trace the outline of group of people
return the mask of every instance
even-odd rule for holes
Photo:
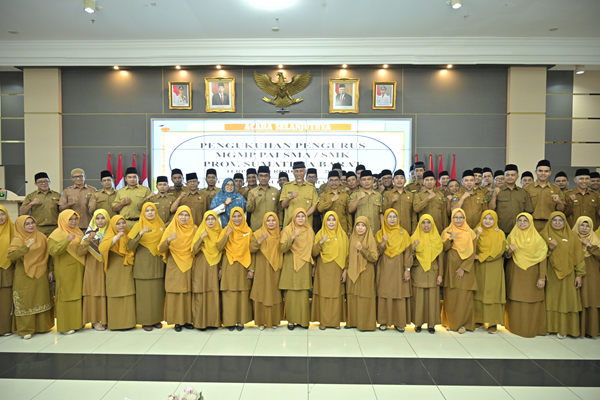
[[[5,209],[0,207],[0,334],[17,333],[24,338],[52,329],[56,317],[58,333],[72,334],[90,322],[95,330],[124,330],[140,325],[147,331],[161,328],[164,320],[177,330],[224,328],[241,331],[252,320],[260,329],[275,328],[285,319],[290,330],[318,321],[320,329],[345,327],[368,331],[393,327],[402,333],[410,323],[433,334],[438,323],[461,334],[481,327],[494,334],[499,324],[524,338],[555,332],[559,338],[600,335],[600,229],[595,233],[600,217],[600,176],[585,169],[576,170],[575,189],[567,191],[550,182],[550,162],[542,159],[536,167],[536,181],[518,183],[518,166],[506,165],[502,180],[491,180],[491,168],[476,168],[463,172],[460,186],[442,170],[437,178],[420,163],[412,165],[409,185],[403,170],[385,170],[376,176],[360,164],[355,171],[343,172],[340,163],[333,164],[326,183],[316,188],[317,173],[300,162],[293,163],[293,182],[284,171],[279,176],[280,190],[270,185],[270,167],[247,170],[245,187],[242,173],[224,180],[219,190],[215,169],[206,170],[206,187],[199,190],[197,173],[187,173],[184,186],[182,170],[173,168],[170,187],[166,176],[157,177],[158,194],[141,185],[135,168],[126,169],[127,186],[117,191],[110,171],[101,172],[102,190],[87,186],[82,168],[70,172],[74,183],[60,194],[51,190],[47,173],[35,174],[36,190],[26,197],[14,225]]]

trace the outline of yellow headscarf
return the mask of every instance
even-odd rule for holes
[[[338,215],[333,211],[328,211],[323,218],[322,229],[315,235],[314,244],[317,244],[322,239],[323,235],[327,235],[327,239],[323,244],[320,254],[323,262],[328,263],[332,261],[336,262],[340,268],[344,269],[346,265],[346,260],[348,256],[348,237],[340,225]],[[327,227],[327,220],[329,216],[333,216],[336,221],[336,227],[332,230]]]
[[[91,219],[88,227],[81,241],[89,240],[88,253],[92,255],[97,261],[102,262],[104,261],[102,255],[99,250],[99,245],[103,239],[110,225],[110,216],[106,210],[102,209],[97,209],[94,213]],[[98,228],[96,221],[97,215],[103,215],[105,219],[105,224],[103,228]]]
[[[440,234],[438,232],[436,225],[432,216],[428,214],[423,214],[419,220],[415,233],[411,237],[413,242],[419,239],[419,244],[415,249],[415,253],[418,260],[424,271],[429,271],[431,267],[431,263],[443,252],[443,245]],[[424,220],[429,220],[432,225],[432,229],[428,232],[423,231],[422,224]]]
[[[146,202],[142,207],[142,209],[139,220],[132,228],[128,235],[130,239],[136,238],[142,228],[148,226],[151,230],[143,235],[138,243],[145,247],[155,256],[159,255],[158,246],[165,230],[165,225],[158,213],[158,211],[154,203],[150,202]],[[155,214],[155,218],[151,220],[147,219],[145,215],[146,209],[149,207],[153,207]]]
[[[218,239],[222,229],[219,219],[215,211],[210,210],[205,212],[202,223],[197,229],[192,242],[191,249],[192,253],[195,245],[200,239],[201,236],[205,231],[209,234],[203,240],[203,245],[201,249],[205,256],[208,263],[212,266],[216,265],[221,261],[222,255],[222,251],[219,251],[217,247]],[[215,224],[211,229],[206,223],[207,217],[212,215],[216,220]]]
[[[459,254],[462,260],[469,258],[473,253],[474,250],[473,245],[473,239],[477,236],[469,226],[466,220],[466,215],[463,209],[457,208],[452,212],[450,225],[442,232],[442,242],[444,242],[450,238],[450,233],[454,231],[457,235],[453,241],[452,249],[455,249]],[[465,217],[464,222],[460,227],[456,226],[454,222],[454,217],[459,212]]]
[[[550,255],[549,260],[553,267],[558,278],[563,279],[573,271],[575,266],[584,260],[584,254],[579,237],[569,227],[565,215],[561,212],[556,211],[551,214],[547,223],[540,234],[547,244],[554,238],[558,244]],[[558,216],[564,220],[564,227],[560,230],[555,230],[552,226],[552,219]]]
[[[28,239],[33,239],[34,243],[30,248],[28,253],[23,256],[23,260],[25,272],[30,278],[35,278],[39,279],[47,270],[47,266],[49,255],[49,250],[47,237],[36,229],[31,233],[27,233],[24,228],[24,224],[29,217],[35,222],[35,218],[25,215],[17,218],[15,222],[15,228],[14,237],[8,249],[8,252],[16,251],[20,247],[27,244]]]
[[[123,257],[123,265],[133,265],[134,261],[134,253],[129,249],[127,244],[129,240],[127,234],[129,233],[129,229],[127,226],[123,236],[113,245],[111,244],[118,233],[116,226],[120,220],[126,220],[121,215],[116,215],[111,218],[109,226],[99,247],[101,253],[104,261],[104,270],[107,271],[109,259],[109,252],[111,251]]]
[[[384,253],[389,257],[392,258],[404,252],[407,247],[411,245],[410,235],[407,230],[400,226],[399,217],[397,220],[397,224],[391,227],[388,222],[388,215],[393,211],[397,216],[398,214],[392,207],[384,213],[383,224],[382,228],[376,234],[375,238],[378,243],[382,243],[384,234],[388,236],[388,239]]]
[[[311,227],[308,226],[308,215],[306,218],[306,222],[301,226],[296,224],[296,217],[301,211],[306,217],[306,211],[302,208],[297,208],[293,211],[290,223],[282,230],[281,235],[280,243],[284,243],[288,241],[294,233],[295,230],[299,230],[300,234],[294,241],[290,250],[293,254],[294,266],[295,271],[299,271],[305,263],[314,263],[312,256],[312,250],[314,239],[314,233]]]
[[[578,219],[574,225],[573,230],[580,240],[587,238],[592,246],[600,246],[600,239],[597,234],[593,232],[593,222],[590,217],[583,216],[578,218]],[[587,235],[583,235],[579,233],[579,227],[583,222],[587,222],[590,227],[590,231]],[[584,245],[582,241],[582,246],[585,258],[591,256],[591,253],[589,253],[587,245]]]
[[[172,233],[177,233],[177,239],[173,240],[169,246],[169,248],[163,255],[165,263],[167,262],[169,253],[171,254],[180,270],[185,272],[192,268],[194,257],[191,248],[196,228],[193,219],[191,209],[187,206],[179,206],[171,222],[164,232],[159,245],[166,241]],[[179,220],[179,214],[184,211],[189,214],[189,221],[184,225]]]
[[[257,241],[266,232],[268,235],[267,239],[262,242],[260,246],[260,250],[271,265],[274,271],[278,270],[282,267],[283,261],[283,254],[280,250],[279,247],[281,236],[281,232],[279,226],[279,220],[277,215],[273,212],[267,212],[263,218],[263,225],[254,233],[254,237]],[[267,229],[267,220],[270,215],[276,219],[276,225],[274,229]]]
[[[251,255],[249,247],[252,237],[252,231],[248,225],[244,216],[244,210],[240,207],[234,207],[230,212],[231,217],[227,226],[219,235],[219,242],[226,234],[227,227],[231,227],[232,230],[225,248],[226,255],[230,265],[237,261],[246,268],[248,268],[251,262]],[[242,221],[240,225],[236,226],[233,222],[233,216],[236,211],[240,213],[242,217]]]
[[[67,251],[70,255],[81,263],[85,265],[85,256],[79,256],[77,253],[77,249],[83,237],[83,233],[79,227],[71,228],[69,226],[69,219],[74,215],[80,218],[79,214],[73,210],[69,209],[66,209],[59,214],[58,221],[58,228],[52,232],[48,239],[53,239],[59,243],[66,239],[69,234],[73,233],[76,237],[68,244]]]
[[[479,256],[478,258],[479,262],[484,262],[489,257],[496,257],[505,250],[503,245],[506,238],[505,233],[498,228],[498,217],[496,212],[492,210],[485,210],[482,215],[479,223],[476,228],[482,227],[482,232],[479,238],[478,243]],[[483,225],[483,220],[486,215],[491,215],[494,221],[493,227],[487,228]]]
[[[529,221],[529,227],[523,230],[518,227],[518,223],[514,226],[507,238],[508,245],[515,244],[516,248],[512,256],[515,263],[519,268],[526,270],[530,267],[539,263],[547,257],[548,248],[546,243],[534,227],[533,219],[531,215],[527,213],[521,213],[517,216],[517,220],[524,215]]]
[[[376,259],[378,258],[377,244],[372,233],[369,222],[367,217],[361,216],[356,219],[349,243],[349,256],[348,277],[355,283],[362,272],[365,271],[368,261],[356,248],[356,243],[360,242],[364,250]],[[363,235],[359,235],[356,228],[358,223],[363,223],[366,227],[366,231]]]
[[[0,210],[6,215],[6,220],[4,224],[0,225],[0,268],[7,270],[6,269],[13,263],[8,257],[8,249],[13,239],[14,235],[14,226],[7,210],[4,206],[0,205]]]

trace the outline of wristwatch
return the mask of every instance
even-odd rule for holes
[[[410,268],[405,269],[408,271],[409,271],[412,269]]]

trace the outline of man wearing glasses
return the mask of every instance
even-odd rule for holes
[[[90,199],[97,190],[93,187],[85,184],[85,173],[83,169],[79,168],[76,168],[71,171],[71,178],[74,183],[74,185],[65,188],[59,200],[59,213],[67,209],[71,209],[79,214],[79,228],[85,232],[89,224],[91,217],[88,210],[88,204]]]
[[[91,215],[98,209],[105,209],[111,218],[116,214],[113,210],[112,205],[116,197],[117,193],[113,185],[114,183],[113,176],[111,172],[107,170],[101,172],[101,183],[103,188],[95,193],[90,200],[89,207],[89,211]]]
[[[60,193],[54,191],[49,188],[50,180],[46,172],[41,172],[34,175],[35,183],[38,189],[28,194],[22,204],[20,211],[20,215],[29,215],[35,219],[37,223],[37,229],[48,237],[57,227],[58,215],[58,204],[60,197]]]

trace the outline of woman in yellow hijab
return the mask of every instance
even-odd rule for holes
[[[48,237],[49,253],[54,259],[54,265],[56,284],[56,309],[57,331],[66,334],[71,334],[83,327],[83,311],[82,300],[83,276],[85,256],[77,253],[79,244],[83,237],[83,233],[79,227],[79,215],[70,208],[61,212],[58,219],[58,228]]]
[[[316,258],[316,265],[313,270],[314,282],[312,305],[311,320],[320,322],[319,329],[323,330],[329,327],[340,329],[340,323],[345,320],[345,306],[344,302],[345,284],[347,276],[348,256],[348,236],[340,225],[338,215],[333,211],[328,211],[323,218],[322,227],[316,235],[313,243],[312,256]]]
[[[49,283],[53,278],[53,273],[48,270],[48,242],[46,236],[37,230],[35,218],[26,215],[16,218],[14,236],[8,249],[8,257],[12,262],[16,263],[12,288],[12,292],[14,306],[13,313],[15,331],[24,339],[30,339],[34,333],[48,332],[54,325],[54,318],[51,310],[53,305],[50,296]]]
[[[179,206],[176,212],[161,238],[158,249],[163,256],[166,263],[165,284],[166,295],[165,302],[165,319],[168,324],[175,324],[175,332],[181,332],[183,326],[187,329],[194,329],[192,315],[192,297],[191,293],[192,269],[194,255],[191,250],[196,228],[193,221],[191,209],[187,206]]]
[[[192,244],[191,251],[195,256],[192,268],[192,315],[194,327],[203,331],[209,328],[217,328],[221,325],[219,277],[219,270],[223,252],[217,248],[218,239],[222,229],[216,211],[206,211],[203,217],[203,221],[197,229]]]
[[[378,258],[377,244],[374,237],[367,217],[363,216],[357,218],[349,241],[348,260],[348,271],[346,283],[347,303],[348,312],[346,328],[354,327],[362,331],[374,331],[376,327],[376,307],[375,264]]]
[[[309,325],[310,314],[309,301],[309,292],[312,286],[312,267],[314,263],[312,256],[312,251],[315,235],[308,223],[306,212],[303,208],[296,208],[292,213],[291,222],[281,231],[280,250],[284,255],[283,264],[278,289],[284,290],[285,316],[288,322],[288,329],[293,330],[297,325],[307,329]]]
[[[527,213],[522,213],[517,216],[515,225],[507,238],[508,248],[504,257],[508,259],[506,267],[506,287],[507,291],[506,316],[506,328],[512,333],[524,337],[534,337],[538,335],[546,335],[546,314],[544,289],[546,282],[548,247],[536,229],[531,215]]]
[[[108,322],[108,328],[112,330],[122,330],[134,328],[136,324],[136,295],[133,274],[134,252],[128,248],[128,238],[129,229],[123,216],[116,215],[111,218],[109,227],[99,247],[103,258],[106,277],[106,283]]]
[[[281,236],[278,216],[273,212],[268,212],[264,215],[262,225],[253,235],[250,245],[250,250],[253,254],[251,269],[255,270],[250,298],[253,302],[255,323],[261,331],[266,327],[275,329],[281,323],[283,307],[281,291],[277,288],[283,263],[283,254],[279,248]]]
[[[244,210],[240,207],[234,207],[231,211],[231,217],[227,226],[219,235],[217,247],[220,251],[225,251],[220,270],[222,305],[223,309],[222,314],[223,325],[231,331],[235,329],[239,331],[244,330],[244,324],[252,321],[252,306],[250,298],[251,281],[254,271],[249,268],[251,263],[250,242],[252,238],[252,231],[248,226],[244,214]]]
[[[155,328],[161,329],[164,316],[165,282],[165,262],[158,249],[158,245],[165,231],[165,225],[159,214],[158,210],[155,204],[149,201],[142,205],[139,221],[132,228],[128,235],[129,239],[128,248],[135,253],[135,259],[133,267],[133,276],[135,281],[136,301],[136,323],[142,325],[145,331],[151,331]]]
[[[103,257],[99,250],[99,246],[103,239],[110,225],[110,217],[107,211],[103,209],[97,209],[91,218],[90,223],[78,247],[78,254],[85,257],[85,263],[82,294],[83,296],[83,320],[84,324],[91,323],[93,328],[98,331],[105,331],[107,322],[107,305],[104,263]]]
[[[591,217],[579,217],[574,226],[573,230],[580,239],[584,254],[586,275],[582,278],[581,299],[582,304],[581,323],[581,334],[588,338],[597,337],[600,333],[600,320],[599,322],[600,311],[600,239],[593,230],[593,223]]]
[[[375,239],[378,244],[378,252],[380,256],[377,265],[376,281],[378,302],[377,315],[380,330],[386,330],[388,326],[394,325],[395,329],[401,332],[405,332],[405,326],[411,322],[411,311],[410,300],[411,294],[410,273],[413,261],[410,232],[400,225],[398,215],[394,208],[390,208],[384,214],[382,229],[375,234]]]
[[[469,227],[464,210],[457,208],[452,213],[449,226],[443,231],[441,235],[445,253],[445,262],[443,282],[443,293],[444,299],[441,316],[442,324],[450,329],[462,334],[475,329],[473,295],[477,288],[477,280],[473,269],[477,245],[477,238],[475,232]]]
[[[415,233],[410,237],[413,242],[412,249],[415,255],[411,273],[412,290],[411,305],[412,322],[415,326],[415,332],[421,332],[423,324],[427,323],[427,329],[430,334],[435,334],[435,325],[441,324],[440,313],[440,292],[439,287],[442,283],[443,269],[443,244],[433,216],[424,213],[420,218]]]
[[[557,333],[558,339],[563,339],[568,335],[575,337],[580,336],[580,321],[579,314],[582,310],[580,291],[582,284],[582,277],[586,274],[585,267],[585,258],[581,242],[578,236],[567,224],[565,215],[561,212],[552,212],[549,221],[540,234],[548,245],[550,251],[547,276],[546,293],[547,329],[549,333]]]
[[[476,326],[487,326],[488,333],[495,334],[497,330],[497,324],[505,325],[505,308],[506,300],[505,289],[504,260],[503,256],[507,247],[505,233],[498,226],[498,217],[496,212],[491,210],[485,210],[482,215],[481,219],[475,230],[478,239],[477,246],[477,253],[475,257],[475,274],[477,282],[477,289],[474,294],[474,309]]]
[[[14,273],[15,269],[13,263],[8,257],[8,249],[14,237],[14,226],[5,207],[0,205],[0,335],[8,336],[12,334],[12,295],[13,291],[12,289]]]

